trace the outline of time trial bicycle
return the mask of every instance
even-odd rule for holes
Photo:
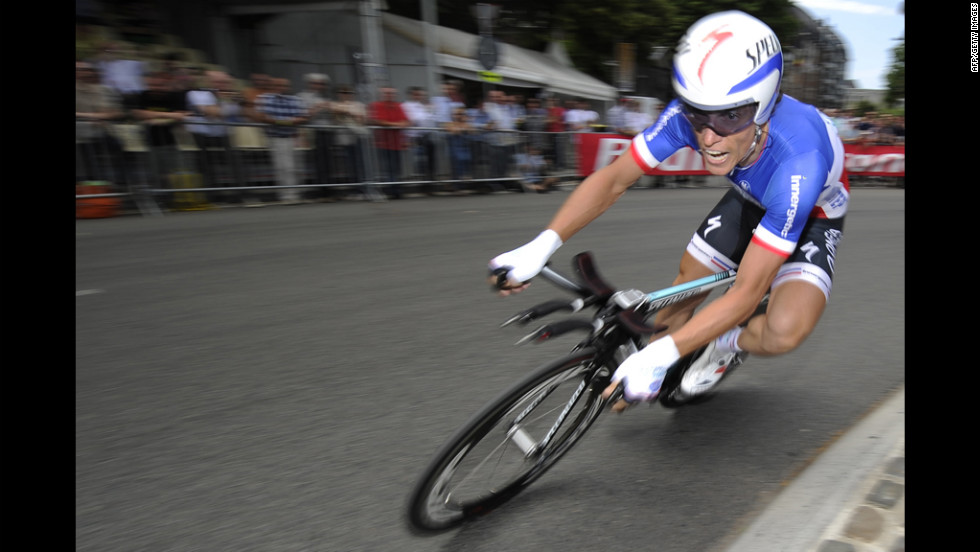
[[[451,529],[468,520],[485,515],[517,495],[545,473],[582,438],[602,412],[622,396],[621,386],[608,398],[601,397],[619,364],[646,344],[650,336],[665,330],[665,326],[648,324],[648,320],[664,307],[734,282],[735,269],[649,293],[634,289],[616,290],[599,275],[592,253],[583,252],[573,257],[574,281],[546,265],[539,276],[574,295],[574,299],[555,299],[521,311],[501,325],[526,324],[557,312],[577,313],[590,309],[594,311],[590,318],[570,317],[540,326],[517,343],[542,342],[577,330],[587,334],[568,354],[538,368],[490,402],[455,432],[434,456],[410,494],[407,518],[412,529],[422,533]],[[709,398],[711,392],[692,396],[685,394],[680,385],[693,362],[706,348],[702,347],[679,360],[668,369],[657,402],[670,409]],[[745,358],[739,354],[722,377],[728,376]],[[766,294],[755,313],[764,312],[769,300]],[[499,284],[506,278],[506,268],[495,271]]]

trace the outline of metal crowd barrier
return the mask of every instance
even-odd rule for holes
[[[282,186],[277,176],[274,145],[265,132],[266,124],[193,122],[186,124],[220,126],[226,128],[226,138],[203,141],[180,123],[172,128],[176,143],[168,148],[150,145],[144,124],[138,123],[110,124],[102,138],[76,141],[76,184],[98,183],[105,192],[80,195],[76,187],[76,198],[117,198],[144,216],[160,215],[168,211],[208,209],[218,204],[263,204],[290,187],[310,200],[327,199],[339,189],[362,194],[366,200],[381,201],[412,191],[426,193],[469,190],[480,193],[505,190],[522,191],[525,181],[515,165],[515,155],[527,153],[533,148],[550,161],[547,174],[560,180],[578,178],[574,132],[548,133],[521,131],[477,131],[464,135],[454,135],[441,128],[411,127],[403,129],[407,146],[393,155],[375,146],[374,133],[386,129],[369,125],[348,144],[337,138],[350,134],[344,126],[298,125],[296,185]]]

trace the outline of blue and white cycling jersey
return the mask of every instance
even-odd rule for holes
[[[849,197],[849,187],[844,169],[844,149],[833,122],[814,107],[784,94],[769,121],[769,129],[763,150],[757,160],[750,166],[733,170],[727,177],[742,195],[765,210],[765,214],[751,240],[786,257],[793,253],[808,218],[842,218],[846,213]],[[633,138],[630,150],[635,161],[648,172],[686,145],[697,151],[699,147],[695,133],[681,111],[681,103],[675,99],[666,108],[655,123]]]

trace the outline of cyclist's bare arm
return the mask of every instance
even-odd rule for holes
[[[684,324],[669,334],[679,356],[683,357],[691,353],[745,320],[752,314],[770,286],[777,272],[785,260],[783,256],[755,243],[750,243],[739,267],[733,286],[717,299],[706,305]],[[628,408],[629,404],[621,399],[612,406],[613,412],[621,412]],[[620,382],[613,382],[603,392],[603,397],[609,398],[615,391]],[[661,339],[663,334],[658,334],[653,338]]]
[[[684,325],[672,331],[671,335],[679,352],[682,356],[692,352],[744,321],[752,314],[769,288],[778,271],[787,258],[752,241],[747,248],[739,267],[733,286],[722,295],[704,306]]]
[[[601,168],[590,175],[575,189],[553,218],[547,227],[558,233],[562,240],[566,241],[612,206],[644,173],[628,151],[610,164]]]
[[[552,251],[604,212],[620,198],[630,186],[636,182],[643,173],[641,168],[633,159],[631,154],[626,153],[608,165],[599,169],[587,177],[573,192],[560,208],[549,224],[545,232],[553,232],[562,241],[547,251]],[[506,282],[501,285],[495,272],[489,279],[491,286],[496,287],[500,295],[507,295],[523,291],[529,284],[510,274]]]

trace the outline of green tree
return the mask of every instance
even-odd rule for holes
[[[562,41],[576,68],[606,82],[612,81],[612,69],[608,63],[614,58],[617,43],[635,43],[637,63],[644,63],[655,47],[667,47],[671,53],[685,30],[698,18],[719,11],[735,9],[744,11],[765,21],[780,38],[785,49],[791,43],[800,25],[790,10],[790,0],[696,0],[685,2],[666,0],[619,0],[615,2],[596,2],[592,0],[498,0],[491,2],[501,7],[493,31],[498,40],[541,52],[551,40],[558,38]],[[457,0],[437,0],[438,24],[472,33],[479,32],[477,20],[473,10],[477,3],[462,3]],[[421,0],[387,0],[390,12],[421,20]]]
[[[905,98],[905,40],[903,36],[900,42],[893,50],[893,59],[890,70],[886,77],[887,86],[884,101],[890,107],[894,107]]]

